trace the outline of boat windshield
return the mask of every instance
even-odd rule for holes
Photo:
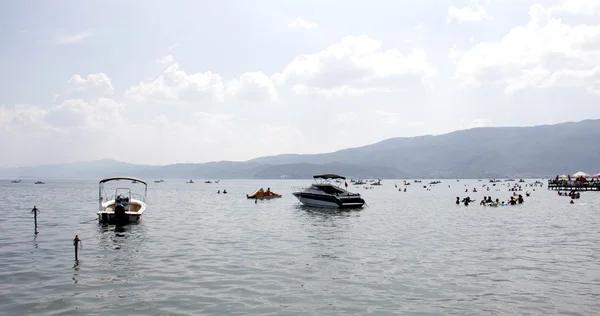
[[[345,193],[345,190],[341,189],[342,188],[337,187],[327,184],[316,184],[314,186],[328,194],[340,194]]]

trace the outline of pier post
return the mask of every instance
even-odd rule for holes
[[[34,215],[34,233],[37,234],[38,234],[37,225],[37,215],[39,214],[39,210],[35,205],[34,207],[31,211]]]
[[[82,247],[82,243],[78,235],[76,235],[73,241],[73,243],[75,250],[75,260],[77,263],[78,259],[78,249],[81,249]]]

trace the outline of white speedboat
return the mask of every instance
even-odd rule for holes
[[[145,200],[147,195],[147,183],[143,180],[130,177],[114,177],[101,180],[99,183],[99,204],[98,219],[100,223],[114,223],[121,224],[134,223],[140,221],[143,214],[147,207]],[[104,185],[106,182],[127,180],[133,183],[140,183],[144,185],[144,190],[143,195],[141,194],[132,192],[131,188],[125,188],[119,187],[114,190],[114,195],[110,196],[105,192]]]
[[[308,188],[292,193],[300,202],[307,206],[331,208],[359,208],[363,207],[365,203],[360,194],[350,192],[338,185],[332,184],[331,180],[341,180],[345,180],[345,177],[333,174],[313,175],[315,182]],[[344,181],[344,184],[347,188],[347,183]]]

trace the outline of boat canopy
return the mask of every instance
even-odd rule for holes
[[[141,179],[130,177],[110,177],[112,178],[107,178],[100,181],[99,184],[106,183],[104,182],[123,180],[128,180],[142,183],[147,186],[147,182]]]
[[[313,178],[316,179],[346,179],[345,177],[334,174],[321,174],[319,175],[314,175]]]

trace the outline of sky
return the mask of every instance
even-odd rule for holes
[[[0,1],[0,168],[94,160],[108,158],[139,164],[163,164],[228,160],[241,161],[261,156],[289,153],[319,153],[366,145],[389,138],[441,134],[462,129],[487,126],[528,126],[600,118],[600,0],[381,0],[359,1],[272,0],[88,1],[23,1]]]

